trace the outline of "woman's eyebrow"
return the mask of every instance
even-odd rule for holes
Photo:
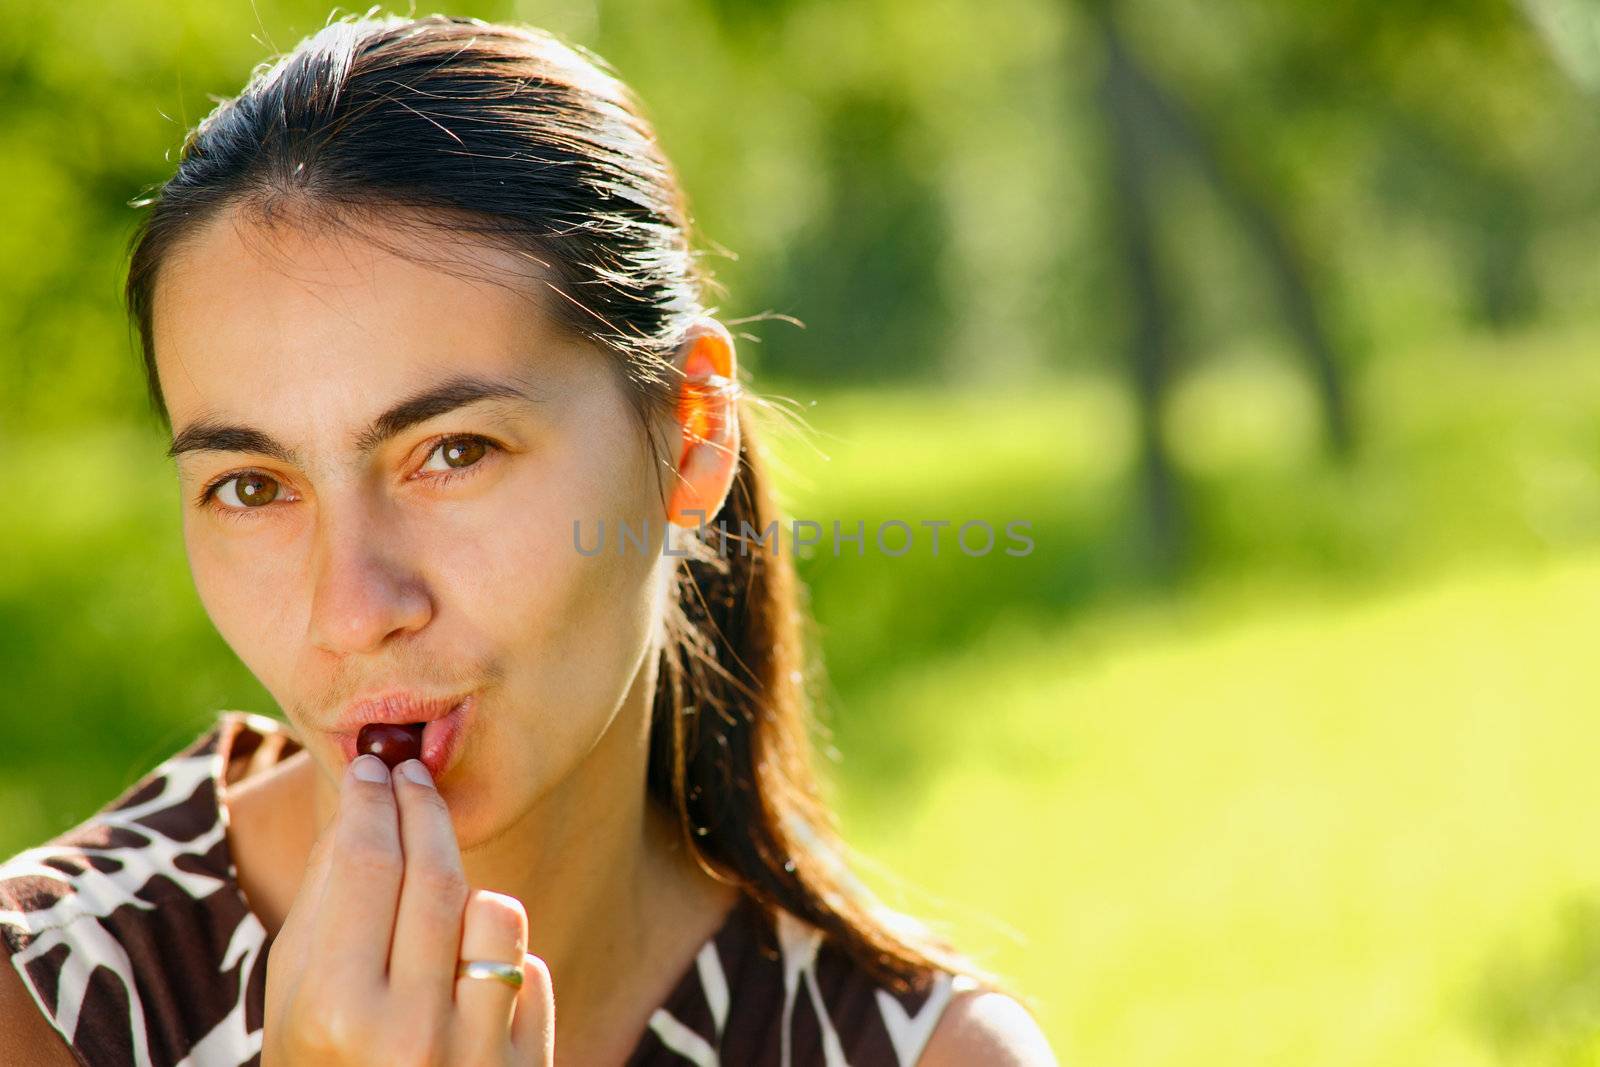
[[[353,439],[352,446],[358,457],[369,454],[384,442],[412,426],[467,405],[487,400],[510,400],[534,404],[538,400],[516,381],[468,375],[458,375],[403,399],[380,415]],[[176,434],[166,453],[170,459],[189,452],[222,451],[259,453],[289,464],[300,465],[298,453],[261,430],[247,426],[225,424],[209,418],[202,418]]]

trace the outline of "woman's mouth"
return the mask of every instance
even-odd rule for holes
[[[346,765],[362,753],[370,751],[391,767],[407,758],[419,758],[437,783],[445,776],[456,760],[467,720],[476,705],[476,693],[472,693],[456,704],[442,717],[426,722],[366,724],[359,730],[340,731],[333,734],[339,745]],[[359,745],[364,738],[366,747]]]

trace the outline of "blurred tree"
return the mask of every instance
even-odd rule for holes
[[[1103,46],[1103,68],[1097,100],[1105,119],[1111,164],[1107,186],[1128,279],[1130,323],[1129,358],[1139,406],[1140,465],[1155,563],[1166,571],[1182,562],[1183,532],[1163,426],[1163,410],[1172,374],[1176,330],[1166,268],[1161,260],[1161,243],[1153,232],[1157,216],[1153,208],[1162,161],[1176,151],[1197,167],[1266,264],[1280,311],[1308,364],[1317,387],[1328,444],[1336,454],[1345,455],[1352,447],[1351,419],[1340,361],[1325,326],[1318,290],[1309,282],[1306,261],[1279,208],[1263,185],[1246,177],[1243,160],[1225,155],[1197,115],[1132,52],[1121,28],[1113,0],[1081,0]]]
[[[788,377],[830,380],[885,380],[926,375],[937,367],[956,314],[940,270],[948,239],[937,184],[937,168],[918,146],[928,142],[917,134],[915,113],[895,94],[869,90],[840,94],[827,101],[814,163],[824,175],[824,202],[761,281],[757,301],[796,315],[806,326],[805,335],[789,329],[773,333],[763,346],[764,365]]]

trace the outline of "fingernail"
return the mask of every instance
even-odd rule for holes
[[[425,765],[417,759],[410,759],[401,763],[397,769],[399,773],[419,785],[432,787],[434,783]]]
[[[382,760],[372,754],[362,754],[355,759],[351,766],[353,775],[360,780],[370,782],[382,782],[388,779],[388,770]]]

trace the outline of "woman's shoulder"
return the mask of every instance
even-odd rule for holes
[[[822,931],[781,910],[773,918],[787,968],[797,972],[797,986],[811,981],[814,1005],[841,1038],[838,1048],[844,1055],[835,1059],[827,1041],[823,1041],[824,1063],[910,1067],[949,1067],[978,1063],[1000,1067],[1055,1067],[1056,1061],[1035,1019],[1019,1001],[962,971],[925,966],[905,989],[887,987]],[[933,933],[921,920],[879,904],[875,911],[887,925],[921,933]]]
[[[628,1067],[653,1067],[698,1062],[759,1064],[810,1063],[864,1067],[909,1067],[918,1063],[952,999],[979,986],[964,974],[928,967],[902,989],[881,981],[841,944],[785,908],[765,905],[746,893],[721,929],[709,940],[670,999],[653,1013],[647,1033]]]
[[[257,966],[265,936],[238,890],[218,795],[230,767],[276,735],[273,721],[239,712],[223,712],[199,737],[148,772],[116,799],[64,834],[0,862],[0,943],[21,986],[41,1015],[84,1061],[100,1064],[182,1060],[208,1035],[223,1045],[244,1040],[254,1021],[243,1018],[247,988],[264,980],[264,967]],[[23,1002],[12,981],[7,1011]]]
[[[797,994],[816,1012],[824,1051],[828,1051],[828,1029],[833,1031],[851,1063],[908,1066],[918,1063],[927,1044],[954,997],[978,987],[968,975],[930,966],[922,968],[903,989],[884,984],[838,941],[825,935],[821,929],[781,909],[772,916],[787,974],[792,974]],[[880,905],[879,916],[890,916],[901,926],[913,920]],[[845,1062],[831,1058],[821,1062]]]
[[[923,975],[929,982],[928,1006],[938,1004],[935,1011],[924,1011],[923,1028],[918,1031],[915,1058],[903,1061],[923,1067],[957,1067],[977,1063],[1002,1067],[1057,1067],[1057,1062],[1039,1025],[1029,1008],[994,982],[994,976],[986,974],[983,982],[962,972],[927,970]],[[879,904],[876,910],[884,923],[920,939],[936,933],[922,920]]]
[[[217,761],[228,719],[220,718],[193,741],[146,773],[115,799],[71,829],[0,862],[0,897],[8,942],[15,951],[17,936],[36,936],[65,927],[90,911],[111,911],[130,900],[149,904],[138,895],[148,875],[206,875],[176,865],[178,855],[208,848],[221,829],[216,801]]]
[[[1012,996],[993,990],[973,988],[956,994],[945,1009],[918,1063],[920,1067],[958,1067],[978,1063],[1000,1067],[1058,1067],[1058,1062],[1038,1022],[1025,1006]]]

